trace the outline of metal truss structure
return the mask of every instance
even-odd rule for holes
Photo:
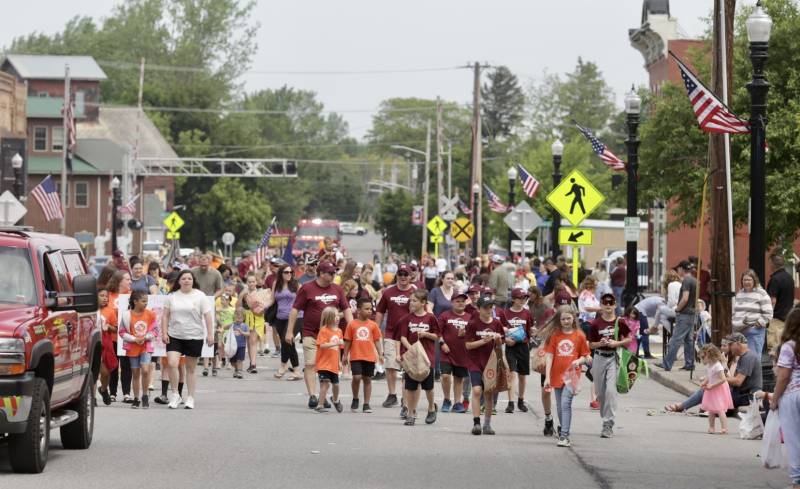
[[[297,165],[295,161],[284,159],[213,158],[186,158],[139,158],[134,161],[134,173],[138,176],[147,177],[151,176],[218,177],[263,178],[297,178]]]

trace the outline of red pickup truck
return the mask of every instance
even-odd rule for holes
[[[86,449],[92,442],[94,419],[94,387],[99,370],[101,353],[100,330],[96,325],[97,303],[96,283],[88,268],[77,241],[70,237],[32,232],[21,228],[0,228],[0,358],[0,439],[8,443],[10,465],[14,471],[36,473],[43,471],[47,461],[51,429],[59,427],[62,445],[68,449]]]

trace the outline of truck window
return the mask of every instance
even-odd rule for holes
[[[78,253],[69,252],[63,254],[63,258],[66,265],[67,271],[69,275],[70,282],[77,276],[87,273],[84,267],[82,256]]]
[[[45,255],[45,261],[46,265],[49,270],[52,281],[51,282],[56,288],[55,292],[71,292],[72,290],[71,282],[67,275],[67,270],[60,251],[53,252],[50,252]]]
[[[0,303],[37,305],[37,298],[34,274],[27,248],[18,248],[2,246],[0,250],[0,268],[3,272],[2,288],[0,286]]]

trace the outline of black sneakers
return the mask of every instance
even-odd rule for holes
[[[482,431],[480,423],[475,423],[477,424],[474,424],[472,429],[471,432],[474,435],[481,435],[482,433]]]
[[[518,399],[517,404],[517,408],[522,412],[528,412],[528,409],[526,404],[524,400],[522,399]]]
[[[350,408],[352,412],[357,412],[359,405],[359,399],[355,398],[353,398]]]
[[[425,419],[425,423],[428,424],[432,424],[436,421],[437,417],[437,413],[438,407],[435,403],[434,406],[434,410],[427,413],[427,415]]]
[[[554,434],[554,427],[552,418],[550,419],[546,419],[545,422],[545,426],[543,432],[544,436],[553,436]]]
[[[308,407],[311,409],[317,408],[316,407],[318,403],[318,399],[317,396],[313,395],[312,394],[309,398],[308,403]]]
[[[148,409],[149,407],[149,395],[145,395],[147,394],[143,395],[141,401],[141,405],[143,409]]]
[[[107,389],[104,391],[101,389],[99,389],[99,392],[102,398],[104,404],[107,406],[111,404],[111,397]]]
[[[140,401],[138,398],[134,398],[131,404],[131,408],[136,409],[138,409],[140,406]]]
[[[509,401],[509,402],[506,409],[505,408],[505,413],[509,414],[514,413],[514,403],[511,401]]]
[[[386,399],[383,403],[382,406],[385,408],[390,408],[395,406],[399,403],[398,402],[396,394],[389,394]]]

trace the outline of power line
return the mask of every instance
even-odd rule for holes
[[[146,106],[141,107],[144,111],[185,113],[201,113],[225,115],[235,114],[258,115],[295,115],[299,111],[287,110],[238,109],[224,108],[171,107],[169,106]],[[432,112],[436,109],[434,104],[429,107],[392,108],[355,109],[343,110],[322,110],[318,112],[322,114],[363,113],[375,113],[379,112],[398,113],[416,113]],[[110,109],[137,109],[137,106],[99,104],[86,102],[84,105]],[[462,107],[459,104],[449,109]]]

